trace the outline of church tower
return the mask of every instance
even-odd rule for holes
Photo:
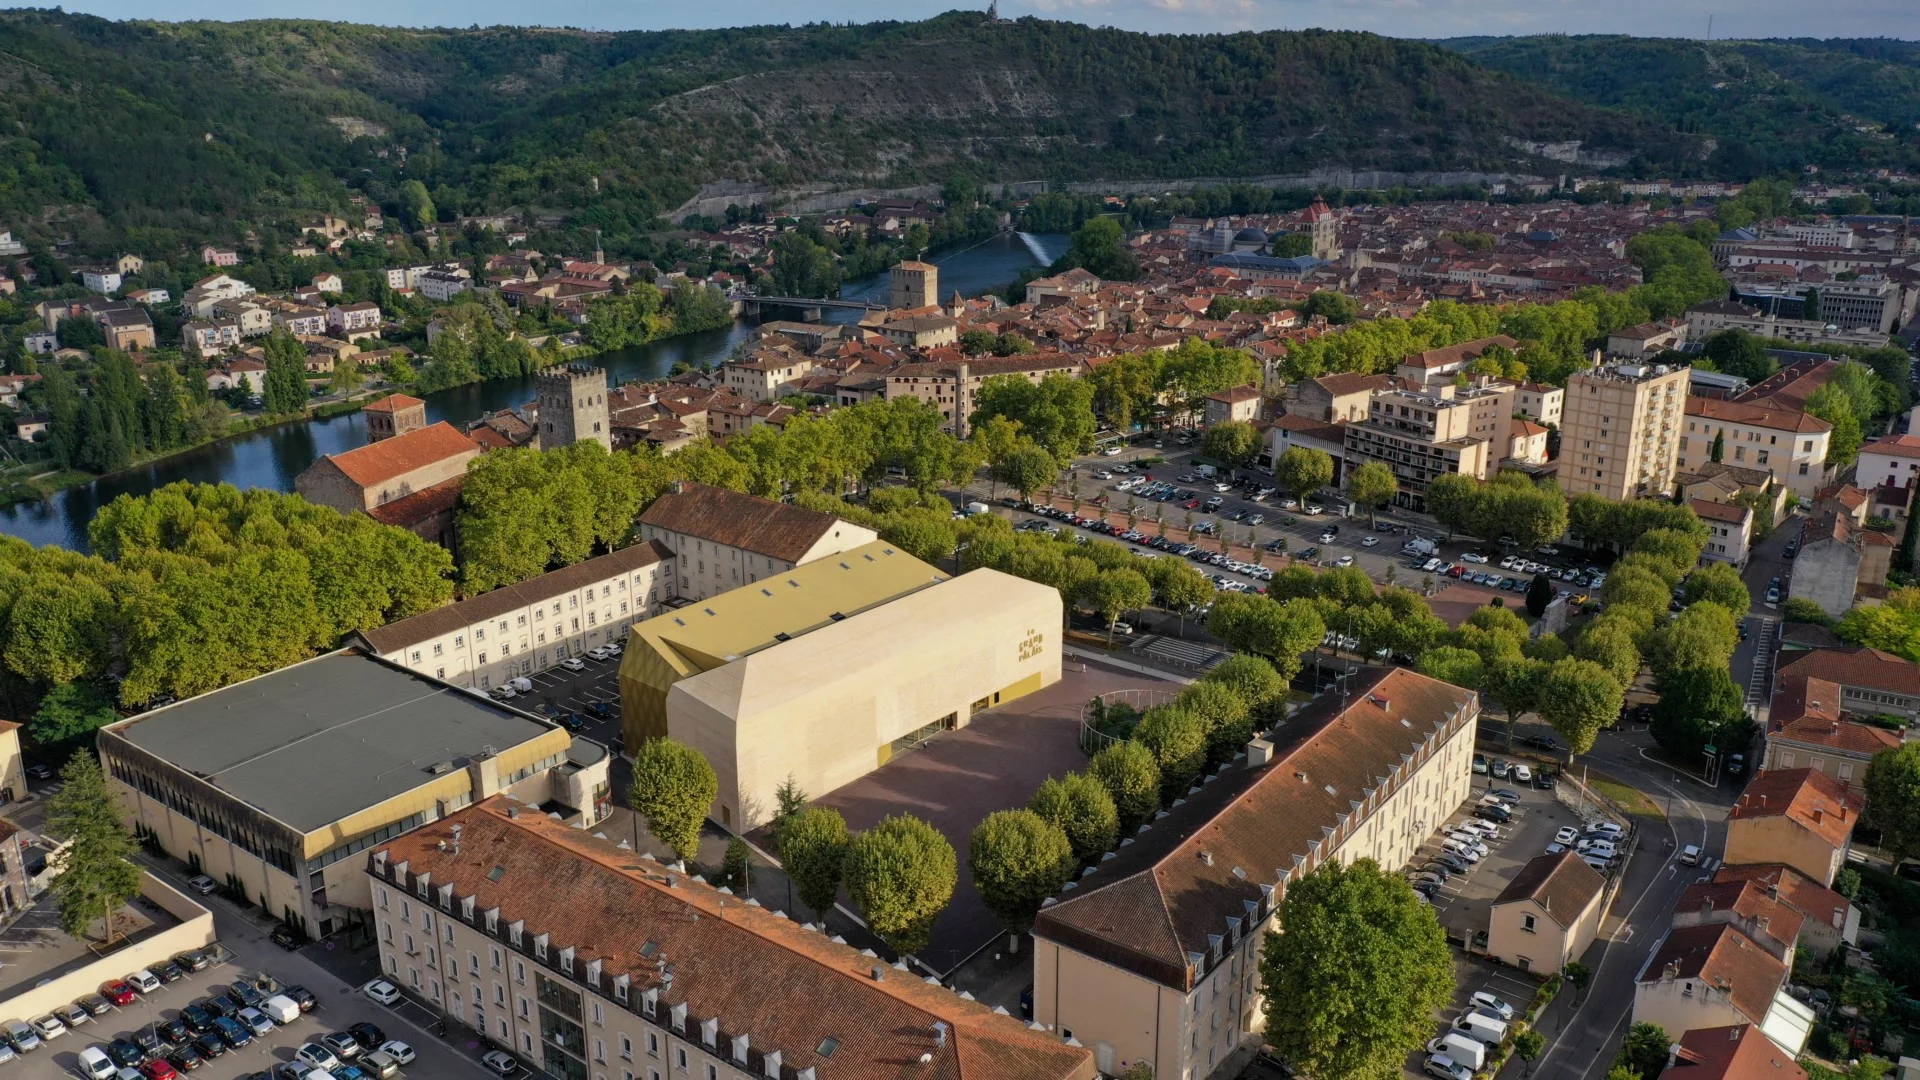
[[[537,448],[549,450],[583,440],[597,441],[610,450],[612,446],[605,372],[600,368],[583,365],[562,365],[542,371],[536,378],[538,415]]]
[[[891,286],[889,307],[896,310],[921,308],[938,305],[938,268],[931,264],[918,261],[903,261],[891,269]]]

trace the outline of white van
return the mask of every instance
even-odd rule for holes
[[[965,509],[965,513],[969,516],[974,516],[986,514],[990,512],[989,506],[985,502],[974,501],[966,504]]]
[[[1505,1038],[1508,1028],[1507,1024],[1484,1014],[1470,1011],[1456,1019],[1453,1026],[1455,1030],[1488,1046],[1498,1046]]]
[[[1426,1044],[1429,1053],[1444,1055],[1476,1072],[1484,1066],[1487,1046],[1476,1039],[1455,1031],[1450,1030]]]
[[[265,1000],[258,1008],[276,1024],[283,1025],[291,1023],[300,1016],[299,1007],[293,999],[284,995],[276,995]]]

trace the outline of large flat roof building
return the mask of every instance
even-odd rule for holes
[[[720,776],[714,817],[727,828],[743,831],[761,822],[780,783],[790,775],[807,791],[826,792],[859,778],[901,749],[966,723],[972,715],[1055,682],[1060,670],[1058,643],[1048,643],[1063,621],[1058,590],[983,568],[953,579],[886,542],[876,542],[810,563],[634,625],[620,671],[626,745],[665,734],[700,749]]]
[[[350,909],[367,907],[363,877],[348,856],[502,790],[535,803],[557,802],[597,821],[607,782],[607,756],[591,743],[577,747],[565,729],[356,651],[342,650],[104,727],[96,738],[107,774],[122,786],[130,816],[168,851],[218,880],[237,878],[266,909],[322,936],[342,926]]]
[[[515,1053],[545,1075],[755,1080],[922,1077],[932,1080],[1095,1080],[1090,1053],[808,927],[625,848],[496,798],[384,845],[361,863],[374,903],[382,969],[447,1019]]]

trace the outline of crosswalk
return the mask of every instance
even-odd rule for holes
[[[1776,619],[1761,616],[1752,666],[1746,693],[1746,705],[1750,708],[1758,707],[1767,700],[1771,656],[1773,651],[1773,638],[1776,627]]]

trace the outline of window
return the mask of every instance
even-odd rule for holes
[[[1854,768],[1853,763],[1843,762],[1838,764],[1838,779],[1845,781],[1852,780]]]
[[[411,651],[411,661],[416,664],[420,663],[422,658],[421,651],[416,649]]]
[[[1523,914],[1521,925],[1522,932],[1531,933],[1535,933],[1537,924],[1536,917],[1531,914]]]

